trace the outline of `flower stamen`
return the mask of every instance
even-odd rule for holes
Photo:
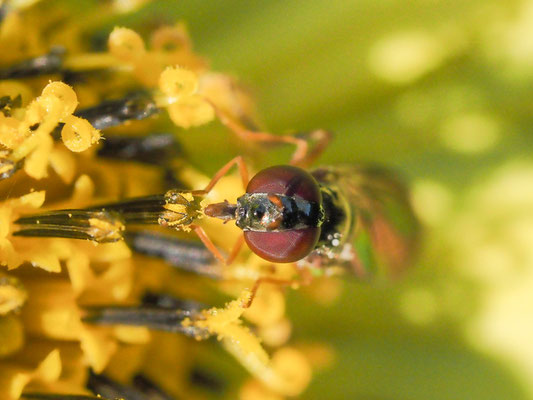
[[[115,213],[102,210],[58,210],[36,215],[19,218],[15,223],[20,225],[20,229],[12,234],[16,236],[47,237],[56,237],[76,239],[89,240],[99,243],[104,243],[115,242],[122,239],[122,232],[124,229],[124,225],[119,215]]]

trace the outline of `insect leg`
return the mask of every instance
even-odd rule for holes
[[[207,234],[201,226],[195,225],[190,225],[190,227],[206,247],[216,259],[222,263],[222,265],[229,265],[235,258],[239,252],[242,245],[242,240],[238,239],[233,248],[228,258],[224,257],[213,243]]]
[[[231,251],[229,256],[226,261],[227,265],[231,264],[235,259],[239,253],[244,243],[244,236],[245,235],[241,234],[234,244]]]
[[[283,286],[299,285],[303,282],[295,279],[291,280],[285,279],[280,279],[269,277],[261,277],[255,281],[254,285],[251,290],[251,294],[248,302],[243,305],[244,308],[248,308],[251,306],[259,288],[263,283],[268,283]]]
[[[308,152],[308,142],[304,139],[295,136],[281,135],[275,135],[270,133],[250,130],[245,127],[233,118],[227,113],[211,102],[210,102],[220,122],[236,134],[240,138],[247,141],[272,142],[294,144],[296,147],[290,162],[293,165],[300,165],[301,162],[304,161]]]
[[[236,120],[226,112],[221,109],[216,105],[210,102],[220,122],[232,131],[243,140],[265,142],[274,142],[292,144],[296,147],[289,164],[304,167],[309,165],[324,151],[332,137],[332,133],[322,129],[315,130],[305,135],[276,135],[266,132],[256,131],[246,128],[241,122]],[[310,143],[317,142],[311,150]]]
[[[243,156],[237,156],[222,167],[214,176],[206,187],[202,190],[192,191],[192,195],[204,195],[210,192],[220,179],[236,164],[239,170],[244,188],[247,186],[249,178],[247,167],[242,157]],[[191,227],[210,252],[224,265],[230,264],[236,257],[245,239],[241,236],[233,246],[229,256],[225,258],[216,247],[208,236],[203,228],[197,225],[191,225]]]
[[[299,166],[304,167],[308,167],[322,154],[329,144],[333,136],[332,132],[323,129],[319,129],[313,131],[302,134],[297,135],[297,136],[310,142],[315,142],[314,146],[308,152],[299,164]]]
[[[243,156],[237,156],[231,160],[220,169],[213,177],[207,186],[202,190],[191,191],[193,195],[204,195],[210,192],[217,183],[232,167],[235,163],[237,165],[239,170],[244,188],[248,185],[249,177],[247,167],[242,157]]]

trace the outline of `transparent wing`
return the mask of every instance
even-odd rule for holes
[[[347,217],[349,226],[342,239],[343,245],[339,247],[337,260],[350,267],[358,277],[367,278],[377,275],[397,276],[412,264],[419,236],[419,226],[412,210],[406,188],[397,175],[390,171],[379,167],[354,165],[319,168],[312,173],[320,183],[327,185],[343,199],[349,208]]]

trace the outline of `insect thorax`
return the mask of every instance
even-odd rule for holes
[[[322,206],[324,213],[324,221],[321,228],[321,234],[316,248],[315,253],[328,258],[333,258],[341,251],[349,236],[349,233],[353,227],[353,220],[350,207],[343,195],[337,190],[329,186],[320,185],[323,202],[322,200]]]
[[[237,203],[236,218],[236,225],[245,231],[258,231],[271,232],[304,229],[310,227],[320,227],[324,220],[325,216],[323,208],[319,203],[305,200],[298,196],[290,196],[273,193],[247,193],[238,199]]]

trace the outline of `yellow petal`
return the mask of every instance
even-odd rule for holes
[[[19,310],[25,302],[27,298],[27,293],[25,289],[17,278],[0,273],[0,315],[5,315],[13,311]]]
[[[198,87],[198,78],[194,72],[178,66],[173,67],[168,67],[161,73],[159,81],[159,87],[163,93],[164,93],[168,96],[178,99],[190,96],[195,93]]]
[[[143,39],[134,31],[130,29],[119,27],[115,27],[108,39],[108,46],[111,53],[120,60],[127,62],[135,62],[141,58],[146,52]]]
[[[66,262],[66,264],[70,279],[72,284],[72,288],[75,296],[79,296],[86,288],[90,284],[94,281],[94,275],[91,269],[89,263],[89,257],[81,252],[74,252],[71,256]]]
[[[149,342],[151,338],[150,332],[147,327],[138,326],[134,326],[118,325],[113,328],[115,337],[119,340],[124,343],[133,344],[144,344]]]
[[[35,150],[28,155],[24,163],[24,171],[31,177],[38,180],[44,178],[48,176],[47,169],[50,155],[54,145],[53,140],[49,135],[46,135],[41,138],[38,145]]]
[[[17,316],[11,314],[0,317],[0,358],[15,352],[21,348],[24,342],[24,335],[23,326],[20,320]]]
[[[81,342],[80,344],[88,364],[96,373],[100,373],[104,370],[113,354],[114,354],[117,348],[117,344],[110,334],[110,330],[107,328],[92,327],[83,330],[81,336]]]
[[[47,250],[42,251],[36,250],[28,255],[28,260],[33,266],[41,268],[46,271],[51,272],[57,273],[61,272],[61,266],[57,255],[51,253]]]
[[[205,99],[198,95],[193,95],[168,106],[167,110],[171,119],[176,125],[184,128],[188,128],[205,124],[212,120],[215,116],[214,109]]]
[[[8,400],[14,399],[18,399],[26,386],[32,381],[51,382],[58,379],[61,373],[61,361],[59,351],[55,350],[47,355],[39,364],[36,368],[26,367],[15,364],[0,364],[0,398]]]
[[[51,151],[49,158],[50,165],[54,170],[66,184],[70,184],[74,178],[76,171],[76,164],[74,156],[69,152],[62,148],[56,147]]]

